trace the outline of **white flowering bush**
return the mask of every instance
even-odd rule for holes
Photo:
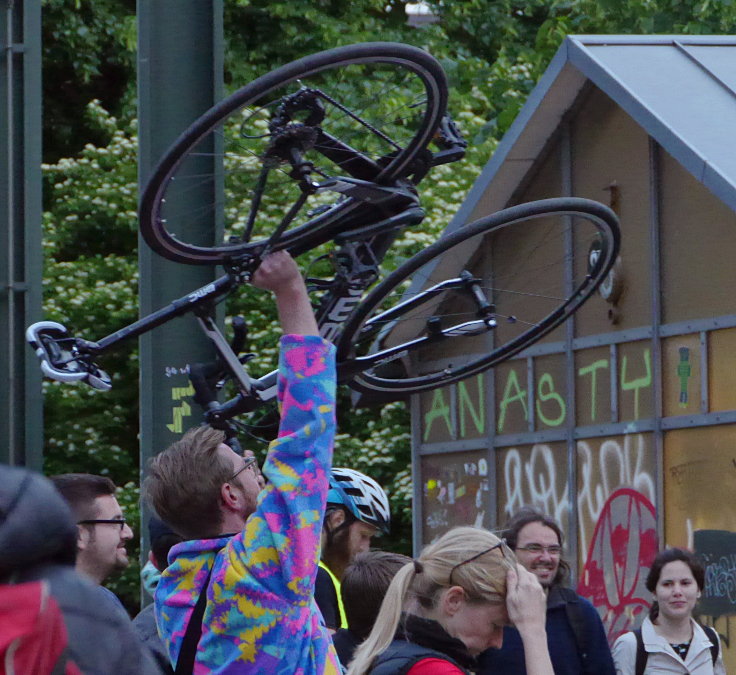
[[[43,215],[45,265],[44,276],[44,316],[66,325],[72,334],[89,339],[98,339],[136,320],[138,283],[136,198],[137,192],[136,137],[134,123],[122,124],[106,112],[98,102],[92,101],[87,108],[88,121],[109,138],[105,146],[86,145],[78,157],[43,166],[47,207]],[[45,382],[46,472],[85,471],[109,475],[119,484],[137,480],[138,366],[135,344],[131,343],[104,359],[104,367],[109,369],[114,385],[110,392],[98,392],[83,385],[73,386]]]

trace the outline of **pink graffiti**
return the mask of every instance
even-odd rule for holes
[[[651,502],[638,491],[628,488],[621,488],[612,493],[606,502],[597,521],[588,553],[578,586],[578,592],[592,602],[601,616],[610,644],[623,633],[639,625],[649,606],[649,594],[644,585],[649,565],[657,551],[656,516],[655,509]]]

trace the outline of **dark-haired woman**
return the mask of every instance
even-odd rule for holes
[[[654,594],[654,602],[640,629],[641,643],[643,647],[639,660],[639,670],[648,675],[662,674],[725,675],[720,643],[716,631],[710,631],[711,637],[692,617],[693,611],[704,585],[704,568],[694,554],[683,549],[670,548],[661,552],[655,557],[646,581],[646,588]],[[637,634],[632,631],[619,637],[612,650],[617,673],[621,675],[637,675],[637,661],[638,641]]]

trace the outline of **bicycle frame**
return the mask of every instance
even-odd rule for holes
[[[422,222],[425,213],[419,206],[415,186],[433,166],[458,160],[463,156],[467,145],[450,118],[444,115],[435,139],[441,150],[434,155],[427,149],[419,154],[408,171],[413,178],[401,178],[384,185],[367,179],[380,175],[380,166],[360,153],[315,127],[320,134],[321,151],[344,167],[349,175],[331,178],[319,184],[309,182],[308,164],[301,165],[299,153],[281,145],[274,145],[273,152],[287,152],[305,194],[311,191],[331,191],[352,202],[349,207],[323,213],[313,220],[314,233],[291,242],[287,228],[299,205],[292,207],[267,241],[238,257],[227,258],[224,263],[226,274],[180,298],[151,314],[94,342],[70,336],[63,325],[47,321],[34,324],[27,329],[26,338],[38,355],[44,375],[62,382],[81,381],[102,390],[111,388],[110,377],[94,363],[95,359],[124,341],[137,337],[177,317],[190,313],[194,314],[202,331],[212,341],[219,363],[236,383],[239,395],[221,406],[204,378],[198,373],[190,378],[195,386],[195,398],[206,411],[209,420],[222,421],[251,410],[276,397],[276,371],[256,380],[251,377],[212,319],[213,308],[250,279],[260,260],[272,251],[286,249],[295,257],[331,240],[339,247],[335,257],[343,266],[333,280],[322,285],[326,290],[315,313],[321,336],[336,342],[344,323],[361,300],[366,290],[378,277],[379,265],[401,229]],[[346,367],[343,372],[356,372]]]
[[[276,370],[258,379],[251,378],[212,317],[214,307],[248,281],[259,259],[251,257],[234,261],[223,276],[177,299],[149,315],[96,341],[91,341],[66,335],[51,336],[49,331],[67,331],[64,327],[54,322],[43,321],[29,326],[26,336],[41,360],[44,374],[60,381],[85,381],[95,388],[110,389],[103,383],[90,380],[83,375],[105,374],[94,363],[94,359],[113,349],[120,343],[137,337],[175,318],[189,313],[194,314],[202,331],[211,341],[219,359],[235,382],[239,393],[235,399],[212,410],[215,417],[228,419],[238,414],[252,410],[276,397]],[[343,269],[329,285],[315,312],[321,336],[334,342],[339,335],[342,325],[360,301],[365,291],[378,278],[378,265],[393,242],[399,229],[421,222],[424,214],[421,208],[413,206],[402,212],[364,228],[359,227],[340,234],[335,240],[339,247],[335,257],[342,261]],[[62,356],[55,358],[50,345],[68,342],[73,346]],[[205,398],[213,399],[206,392],[198,392]]]

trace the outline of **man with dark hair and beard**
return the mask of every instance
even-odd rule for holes
[[[53,484],[70,507],[76,520],[78,530],[76,567],[77,571],[100,586],[101,594],[114,606],[125,611],[120,601],[114,593],[102,585],[109,577],[120,573],[128,567],[129,563],[126,546],[133,537],[133,533],[116,498],[116,485],[106,476],[83,473],[68,473],[50,477]]]
[[[390,525],[390,509],[386,493],[375,480],[356,470],[334,467],[330,475],[325,516],[323,522],[321,541],[321,556],[315,584],[315,599],[325,621],[325,625],[332,631],[348,627],[342,601],[340,583],[346,569],[358,554],[369,550],[372,537],[382,532],[388,533]]]
[[[508,546],[515,552],[518,562],[537,576],[547,595],[546,629],[549,649],[555,675],[614,675],[615,669],[603,625],[597,612],[590,602],[563,585],[570,570],[568,563],[562,558],[563,534],[558,522],[532,507],[523,507],[509,520],[502,534]],[[490,648],[480,655],[477,675],[526,675],[523,646],[519,633],[515,628],[507,626],[504,631],[502,648]]]

